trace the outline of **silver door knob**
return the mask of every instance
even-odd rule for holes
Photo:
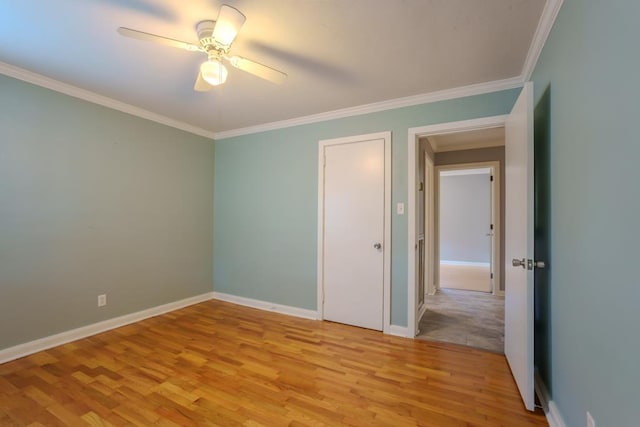
[[[514,259],[516,258],[512,259],[512,265],[515,267],[521,267],[524,269],[532,270],[535,268],[542,269],[546,267],[546,265],[544,261],[535,261],[531,259]]]
[[[526,268],[527,264],[526,260],[525,258],[521,259],[514,259],[516,258],[512,259],[512,266],[515,267],[522,267],[523,269]]]
[[[382,247],[381,243],[375,243],[373,246],[374,248],[379,250],[379,249],[383,248]]]

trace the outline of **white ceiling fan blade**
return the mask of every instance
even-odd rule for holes
[[[200,92],[205,92],[210,91],[213,87],[207,82],[206,82],[202,76],[202,74],[199,70],[198,75],[196,81],[194,85],[194,90]]]
[[[202,48],[194,44],[169,38],[164,37],[136,30],[124,27],[119,27],[117,31],[120,35],[140,40],[158,43],[190,51],[202,51]]]
[[[285,82],[287,77],[287,74],[275,69],[248,59],[238,56],[224,56],[230,63],[234,67],[259,77],[277,84],[281,84]]]
[[[216,43],[225,48],[228,48],[232,43],[236,37],[246,18],[239,10],[227,5],[222,5],[217,18],[212,37]]]

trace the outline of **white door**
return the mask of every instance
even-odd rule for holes
[[[505,257],[508,264],[505,269],[505,354],[527,410],[534,411],[533,328],[533,272],[530,266],[533,254],[533,83],[526,83],[505,125],[505,153],[506,195],[505,216],[506,240]]]
[[[385,139],[375,139],[325,146],[324,187],[323,214],[324,218],[323,261],[324,319],[377,330],[383,330],[383,309],[384,251],[385,163]]]

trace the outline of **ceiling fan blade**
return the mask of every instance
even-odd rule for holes
[[[228,5],[222,5],[218,15],[212,36],[216,43],[225,48],[227,48],[232,44],[245,21],[246,17],[238,10]]]
[[[198,75],[196,81],[194,85],[194,90],[200,92],[205,92],[210,91],[213,87],[207,82],[206,82],[202,76],[202,74],[199,70]]]
[[[124,27],[119,27],[117,31],[120,35],[140,40],[158,43],[190,51],[203,51],[202,48],[194,44],[160,36]]]
[[[240,56],[224,56],[230,63],[234,67],[274,83],[281,84],[285,82],[287,78],[287,74],[275,69]]]

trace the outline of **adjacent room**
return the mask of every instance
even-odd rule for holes
[[[502,249],[504,245],[504,211],[502,201],[505,197],[504,173],[504,127],[492,127],[485,129],[429,136],[422,141],[418,168],[420,178],[425,182],[434,182],[434,186],[422,185],[417,202],[425,206],[417,212],[420,229],[433,230],[424,234],[427,246],[436,248],[432,256],[424,253],[422,262],[426,267],[418,279],[425,292],[420,313],[418,338],[460,344],[504,354],[504,253]],[[434,205],[432,213],[429,205]]]
[[[640,3],[630,0],[345,1],[269,0],[26,0],[0,2],[0,426],[158,425],[283,426],[486,426],[631,427],[637,425],[635,402],[640,373],[637,362],[640,289],[635,268],[640,191],[634,123],[639,113],[637,82]]]

